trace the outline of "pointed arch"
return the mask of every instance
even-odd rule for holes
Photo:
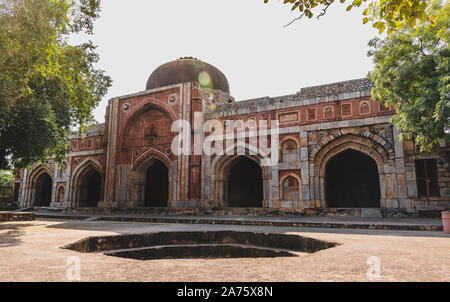
[[[169,157],[165,154],[155,149],[151,148],[137,159],[133,165],[131,171],[131,175],[129,187],[130,205],[132,207],[168,207],[172,199],[172,174],[173,172],[172,163]],[[158,189],[164,192],[155,193]]]
[[[50,205],[52,201],[52,192],[53,182],[51,177],[47,172],[43,172],[39,174],[34,185],[33,207],[34,206],[50,206]]]
[[[39,165],[32,169],[28,176],[28,179],[31,181],[36,179],[41,173],[45,172],[53,178],[53,172],[48,166],[44,165]]]
[[[271,171],[270,160],[271,159],[264,155],[256,148],[247,144],[230,147],[225,154],[236,154],[234,155],[227,155],[217,156],[213,161],[211,165],[212,184],[211,199],[217,207],[230,207],[230,186],[229,188],[230,181],[229,176],[236,164],[240,161],[246,162],[250,166],[250,161],[254,163],[254,165],[259,167],[261,171],[261,175],[256,177],[261,178],[262,184],[262,201],[259,205],[259,207],[267,207],[269,202],[271,189],[270,191]],[[252,153],[257,155],[248,155]],[[255,182],[255,186],[258,186]]]
[[[120,124],[118,138],[119,136],[119,145],[124,144],[124,136],[128,128],[133,121],[134,120],[139,117],[139,115],[149,109],[153,108],[167,114],[172,123],[177,120],[177,116],[175,112],[172,107],[165,103],[157,99],[149,97],[145,99],[134,106],[126,115]]]
[[[73,170],[72,175],[74,176],[73,179],[76,179],[77,176],[81,174],[80,173],[87,168],[91,167],[95,169],[100,173],[102,173],[102,166],[98,160],[92,158],[88,158],[83,161]]]
[[[380,208],[380,179],[377,164],[375,160],[367,154],[349,147],[327,160],[325,170],[325,195],[327,207],[344,208]]]
[[[44,165],[37,165],[32,169],[27,178],[26,187],[27,190],[25,194],[28,207],[29,206],[36,206],[36,201],[41,198],[38,195],[44,194],[42,185],[45,183],[38,183],[38,181],[44,173],[48,177],[45,184],[45,190],[46,196],[45,206],[49,206],[52,201],[54,193],[53,191],[54,189],[54,174],[52,170],[48,166]]]
[[[73,207],[97,207],[103,199],[104,177],[104,173],[101,164],[96,160],[91,158],[87,158],[76,167],[73,172],[73,176],[71,182],[71,199]]]
[[[389,156],[386,150],[383,148],[376,142],[367,138],[358,136],[351,135],[347,135],[338,138],[332,141],[326,145],[322,147],[316,155],[314,159],[314,163],[315,167],[319,167],[320,171],[320,175],[323,176],[325,172],[325,167],[326,163],[330,158],[339,153],[348,149],[352,149],[366,154],[375,160],[379,168],[384,168],[384,163],[388,160]]]
[[[155,158],[162,161],[169,169],[172,169],[172,163],[170,158],[164,153],[160,151],[153,148],[150,148],[150,149],[137,158],[133,164],[132,169],[134,171],[139,168],[142,164],[143,163],[152,159],[153,158]]]
[[[231,156],[236,156],[245,155],[254,160],[263,167],[269,168],[268,167],[272,166],[272,159],[267,155],[262,153],[258,148],[248,144],[243,144],[238,142],[237,145],[233,145],[229,147],[224,151],[224,155],[217,155],[212,162],[211,167],[213,174],[216,174],[216,167],[222,165],[221,162],[225,160]],[[226,155],[228,154],[234,154],[232,155]]]
[[[140,114],[140,112],[148,108],[153,107],[167,113],[173,121],[177,120],[177,116],[175,112],[172,107],[171,107],[167,104],[166,103],[154,98],[150,97],[148,97],[134,106],[127,115],[122,122],[121,125],[120,129],[124,130],[128,124],[136,115]]]
[[[328,163],[332,158],[341,153],[348,150],[352,150],[357,151],[371,158],[376,164],[376,168],[378,173],[380,190],[380,203],[381,205],[386,198],[386,191],[384,187],[386,177],[385,172],[386,168],[389,164],[391,153],[387,151],[384,147],[377,142],[367,137],[352,134],[348,134],[338,137],[324,145],[320,149],[315,155],[313,159],[314,179],[314,183],[319,184],[315,188],[314,192],[316,202],[319,202],[322,208],[327,208],[327,189],[326,185],[327,177],[327,172],[326,168]]]
[[[294,173],[290,173],[283,175],[280,179],[280,190],[282,198],[282,200],[288,200],[290,201],[294,199],[292,195],[292,193],[298,192],[297,193],[297,201],[302,199],[301,196],[301,178],[297,175]],[[289,180],[290,177],[296,181],[296,188],[290,188],[289,192],[287,192],[286,188],[286,184],[285,182]]]

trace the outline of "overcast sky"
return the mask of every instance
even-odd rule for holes
[[[367,55],[367,42],[377,34],[370,24],[362,25],[362,8],[345,12],[346,5],[335,3],[323,18],[299,20],[286,28],[282,27],[296,16],[281,0],[272,0],[266,5],[263,0],[130,0],[125,1],[103,0],[101,18],[96,22],[94,35],[89,38],[98,46],[97,50],[101,57],[98,67],[105,70],[113,80],[113,85],[95,112],[97,122],[104,122],[105,109],[108,99],[145,90],[147,80],[153,70],[166,62],[186,56],[192,56],[216,66],[225,74],[229,81],[231,93],[237,101],[264,96],[280,96],[294,93],[304,87],[365,77],[373,65]],[[85,37],[75,37],[80,41]]]

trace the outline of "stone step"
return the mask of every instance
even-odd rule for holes
[[[111,255],[119,253],[130,253],[148,251],[164,249],[170,248],[173,249],[181,248],[179,249],[186,249],[200,247],[218,247],[216,248],[225,247],[235,247],[242,248],[263,250],[273,252],[274,254],[278,253],[282,254],[303,255],[301,254],[307,255],[308,253],[289,250],[287,249],[274,248],[255,245],[247,244],[230,243],[224,244],[210,243],[212,244],[185,244],[165,245],[149,246],[145,247],[121,249],[93,252],[106,255]]]
[[[306,255],[306,253],[296,252],[287,250],[251,245],[229,243],[231,244],[201,244],[179,245],[168,245],[116,250],[102,252],[103,255],[141,260],[164,259],[183,258],[181,259],[192,258],[245,258],[252,257],[250,258],[262,257],[266,258],[281,257],[294,257],[302,255]]]
[[[36,214],[31,212],[22,212],[24,213],[7,211],[6,212],[2,211],[0,211],[0,222],[5,222],[24,221],[30,221],[35,220]]]
[[[425,231],[443,231],[442,219],[403,218],[379,219],[366,219],[359,217],[294,217],[274,216],[270,217],[266,216],[262,217],[248,216],[199,216],[191,215],[193,216],[159,215],[150,216],[140,215],[108,215],[95,215],[95,220],[102,221],[115,221],[132,222],[155,223],[207,224],[236,225],[263,226],[290,227],[315,228],[330,228],[386,230]],[[52,213],[36,212],[38,218],[78,220],[85,220],[93,215],[85,214],[61,213]]]

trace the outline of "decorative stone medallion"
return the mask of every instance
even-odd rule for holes
[[[177,104],[178,98],[177,94],[173,93],[175,94],[170,94],[168,98],[168,101],[169,105],[173,106]]]
[[[122,106],[122,110],[124,113],[128,113],[130,110],[131,109],[131,105],[127,102],[128,103],[124,103]]]

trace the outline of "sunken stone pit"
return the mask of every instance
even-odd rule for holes
[[[294,235],[252,232],[220,231],[205,231],[203,232],[164,232],[91,237],[83,239],[63,247],[63,248],[77,251],[83,253],[101,253],[105,255],[142,260],[160,259],[213,258],[246,258],[269,257],[294,257],[302,253],[312,253],[337,246],[335,243]]]

